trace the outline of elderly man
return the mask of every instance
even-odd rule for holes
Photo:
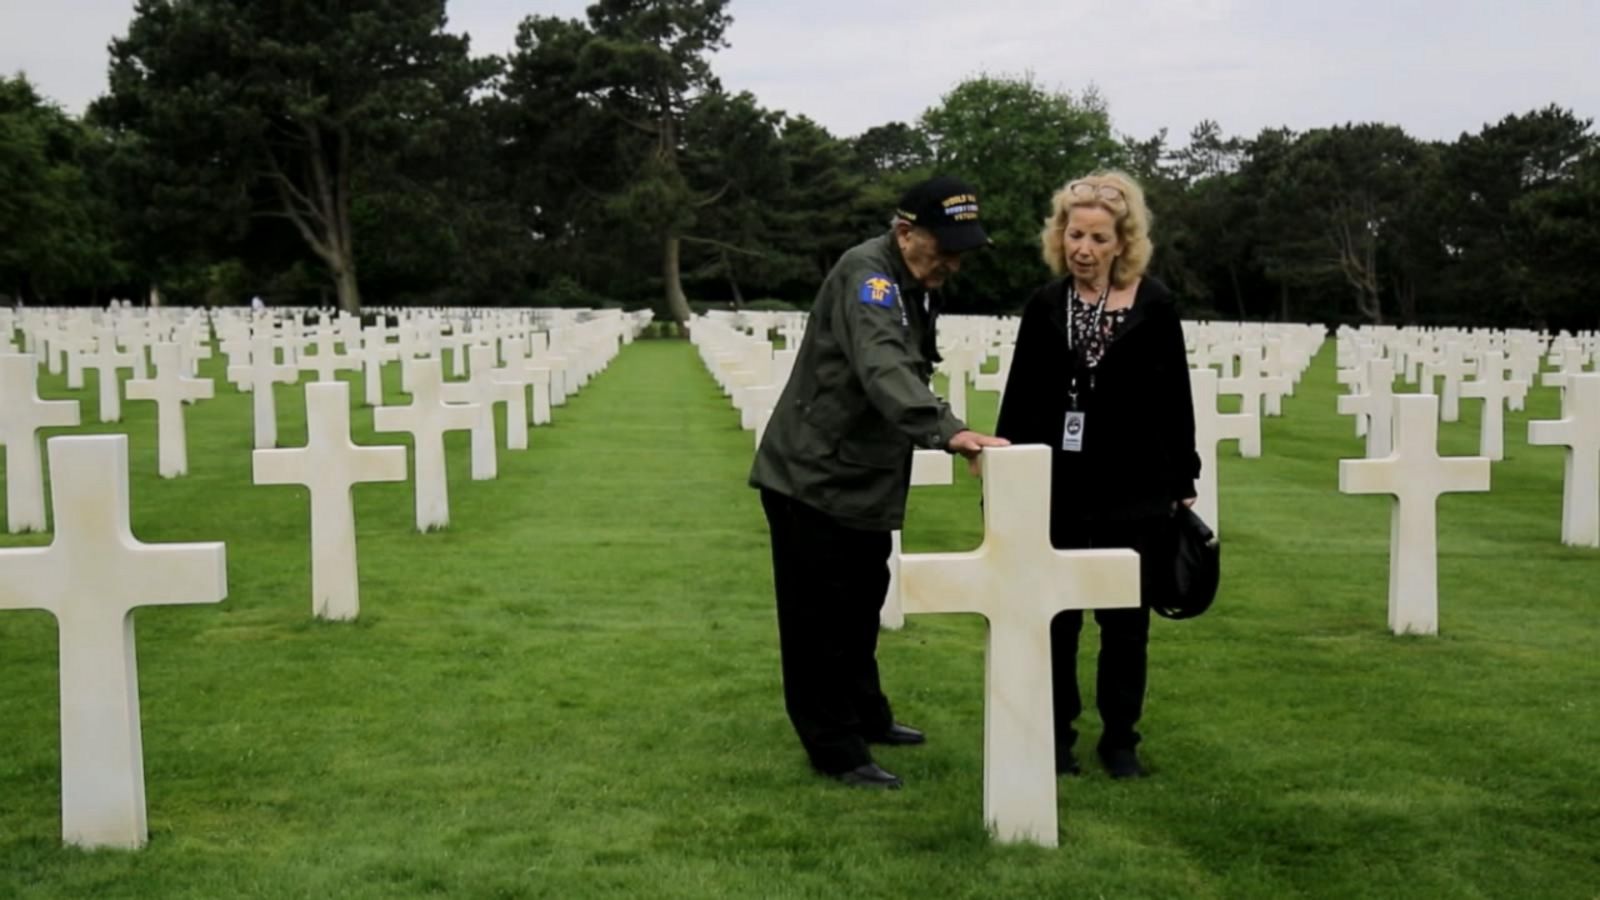
[[[928,387],[937,355],[935,333],[939,288],[960,269],[962,255],[990,243],[980,223],[976,192],[961,180],[940,176],[915,185],[902,197],[891,231],[848,250],[828,275],[817,296],[793,371],[770,419],[749,480],[760,495],[770,525],[786,708],[814,768],[851,786],[898,789],[902,780],[873,763],[868,743],[920,744],[923,733],[895,721],[880,685],[875,655],[880,611],[887,591],[891,532],[903,524],[913,448],[943,449],[973,459],[987,446],[1004,446],[1007,441],[970,431]]]

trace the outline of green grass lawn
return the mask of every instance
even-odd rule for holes
[[[755,493],[744,485],[752,441],[686,342],[650,341],[632,345],[520,452],[501,452],[499,481],[470,482],[466,434],[450,437],[451,527],[417,535],[407,484],[357,487],[363,613],[357,624],[318,623],[310,617],[306,492],[250,485],[250,398],[219,381],[218,399],[190,408],[190,477],[157,479],[154,404],[127,402],[123,424],[74,430],[131,434],[133,529],[142,541],[226,541],[230,595],[219,607],[151,607],[136,613],[151,844],[142,853],[69,851],[60,845],[55,626],[46,612],[0,612],[0,898],[462,897],[1439,897],[1600,898],[1600,553],[1560,546],[1561,450],[1525,444],[1527,419],[1556,416],[1555,391],[1536,389],[1525,413],[1507,416],[1507,461],[1495,465],[1492,494],[1447,496],[1440,505],[1440,637],[1396,638],[1386,632],[1388,500],[1337,493],[1337,459],[1362,452],[1350,419],[1335,415],[1331,343],[1265,433],[1263,460],[1222,452],[1224,588],[1213,611],[1198,620],[1154,624],[1144,750],[1154,778],[1121,784],[1096,769],[1060,782],[1061,848],[994,846],[980,822],[984,622],[975,616],[916,617],[880,644],[885,683],[901,719],[929,730],[930,744],[878,754],[908,785],[892,794],[848,790],[811,773],[782,710],[766,530]],[[906,546],[911,551],[972,549],[981,538],[976,483],[961,471],[956,486],[914,490]],[[1463,422],[1442,426],[1442,452],[1475,453],[1477,402],[1463,401]],[[279,387],[281,445],[304,443],[299,390]],[[86,423],[96,412],[94,373],[81,393],[45,377],[43,395],[80,398]],[[972,394],[974,425],[993,424],[993,394]],[[1081,665],[1090,692],[1097,629],[1086,625]],[[373,443],[370,410],[356,410],[357,440]],[[41,545],[48,535],[0,536],[0,547]],[[1082,745],[1099,733],[1088,694]]]

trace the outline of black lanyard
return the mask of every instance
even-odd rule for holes
[[[1071,410],[1077,410],[1080,391],[1079,377],[1084,368],[1089,370],[1088,392],[1093,393],[1095,386],[1095,371],[1086,365],[1090,336],[1098,332],[1111,290],[1110,279],[1100,295],[1095,307],[1094,315],[1089,329],[1085,336],[1084,346],[1081,352],[1077,352],[1074,343],[1075,323],[1081,299],[1074,282],[1069,281],[1067,295],[1067,340],[1069,356],[1072,362],[1072,372],[1068,392]]]

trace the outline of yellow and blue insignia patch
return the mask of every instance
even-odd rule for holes
[[[859,292],[859,301],[865,304],[885,308],[893,308],[899,300],[898,286],[895,281],[880,273],[872,273],[861,284]]]

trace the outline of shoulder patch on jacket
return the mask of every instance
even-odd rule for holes
[[[880,273],[871,273],[863,280],[858,291],[858,299],[862,303],[883,308],[893,308],[899,300],[898,286],[895,281]]]

